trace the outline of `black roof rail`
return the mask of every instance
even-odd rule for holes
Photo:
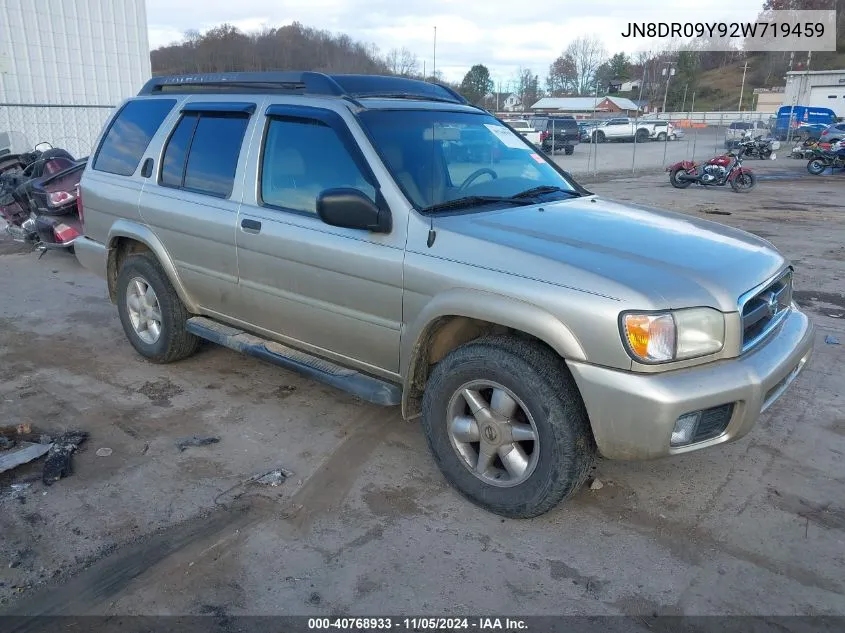
[[[409,78],[388,76],[351,74],[328,75],[323,73],[309,71],[273,72],[241,72],[209,73],[152,77],[139,92],[139,96],[169,93],[219,92],[308,94],[341,97],[353,100],[357,98],[374,97],[408,98],[469,104],[462,96],[448,86]]]

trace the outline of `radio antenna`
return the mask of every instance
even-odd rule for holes
[[[431,167],[432,173],[430,174],[431,186],[431,199],[433,205],[434,189],[434,175],[436,168],[435,162],[436,160],[436,122],[432,120],[432,146]],[[432,74],[433,83],[437,83],[436,66],[436,55],[437,27],[434,25],[433,55]],[[436,238],[436,233],[433,226],[433,215],[429,215],[430,225],[427,240],[427,247],[432,248]]]

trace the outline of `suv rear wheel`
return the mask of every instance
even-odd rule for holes
[[[585,408],[573,380],[560,357],[542,344],[510,337],[497,336],[482,338],[455,349],[434,368],[425,390],[422,421],[428,443],[438,465],[449,483],[472,502],[499,515],[514,518],[527,518],[543,514],[579,489],[586,479],[594,459],[595,446]]]
[[[123,262],[117,280],[117,303],[120,320],[126,335],[133,347],[143,356],[156,363],[168,363],[188,357],[196,351],[200,340],[185,330],[186,320],[191,317],[155,257],[149,253],[130,254]]]

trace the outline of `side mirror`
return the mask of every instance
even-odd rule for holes
[[[36,152],[43,152],[54,148],[53,147],[49,142],[40,142],[34,148]]]
[[[317,198],[316,206],[317,214],[324,223],[333,226],[371,231],[377,233],[389,233],[392,228],[392,219],[389,210],[381,209],[359,190],[352,188],[334,188],[322,191]]]

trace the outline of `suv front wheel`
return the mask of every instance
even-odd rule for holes
[[[143,356],[156,363],[168,363],[188,357],[196,351],[200,340],[185,330],[185,324],[190,315],[156,259],[151,253],[140,253],[127,256],[120,269],[117,281],[117,304],[120,320],[126,335],[133,347]]]
[[[437,463],[447,480],[462,494],[476,504],[499,515],[514,518],[529,518],[545,513],[579,489],[588,476],[595,454],[595,446],[585,408],[572,378],[560,357],[540,343],[509,337],[496,336],[482,338],[455,349],[435,366],[425,390],[422,421],[428,443]]]

